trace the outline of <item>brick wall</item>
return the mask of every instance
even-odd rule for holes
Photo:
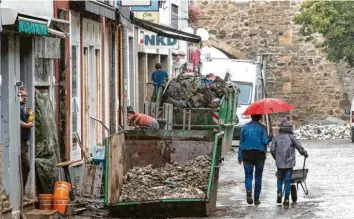
[[[332,116],[344,119],[348,119],[344,112],[344,107],[349,106],[353,91],[353,74],[344,66],[339,66],[326,60],[324,53],[312,43],[302,41],[298,33],[299,27],[294,24],[293,19],[300,7],[300,1],[273,1],[251,0],[246,4],[238,5],[231,1],[198,1],[197,5],[201,11],[201,16],[198,25],[209,30],[210,34],[218,40],[243,53],[245,57],[252,58],[257,54],[265,54],[269,56],[268,68],[268,96],[284,98],[294,104],[296,108],[291,113],[295,120],[302,121],[321,119]]]

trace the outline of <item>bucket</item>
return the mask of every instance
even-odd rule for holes
[[[53,194],[39,194],[40,209],[43,210],[51,210],[52,208],[52,204]]]
[[[55,183],[54,198],[55,199],[69,200],[69,193],[71,188],[71,184],[63,181],[58,181]]]
[[[69,204],[69,199],[58,199],[54,198],[53,201],[53,210],[57,210],[59,212],[63,214],[65,214],[67,205]]]

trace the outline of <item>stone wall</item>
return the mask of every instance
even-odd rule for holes
[[[301,1],[274,1],[250,0],[244,4],[237,4],[233,1],[200,1],[196,3],[201,11],[201,15],[198,26],[208,29],[210,34],[219,40],[240,51],[248,58],[252,58],[257,54],[268,55],[268,71],[267,84],[268,96],[284,98],[295,105],[296,109],[290,112],[294,119],[300,122],[324,118],[332,116],[344,119],[349,119],[344,113],[344,107],[349,106],[352,95],[353,86],[352,73],[344,66],[339,66],[326,60],[324,53],[312,43],[302,41],[298,33],[298,27],[294,24],[293,20],[300,7]]]

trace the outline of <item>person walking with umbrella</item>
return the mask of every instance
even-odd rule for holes
[[[245,174],[245,178],[246,198],[248,204],[253,204],[253,197],[254,199],[254,202],[257,206],[261,203],[259,199],[261,191],[262,183],[262,176],[264,164],[266,157],[266,150],[267,146],[272,140],[272,133],[269,137],[265,126],[259,122],[262,118],[262,115],[256,114],[251,115],[252,121],[244,125],[241,131],[239,148],[238,155],[238,162],[241,166],[243,162]],[[255,180],[254,197],[252,195],[252,188],[253,174],[255,168]]]
[[[253,103],[245,110],[244,115],[251,115],[252,121],[243,126],[240,137],[240,142],[238,154],[238,163],[244,166],[245,176],[245,181],[247,204],[253,204],[253,198],[256,205],[261,203],[259,199],[262,186],[262,177],[264,164],[266,157],[267,146],[272,140],[273,135],[271,130],[269,137],[265,126],[259,122],[262,118],[262,115],[280,112],[284,112],[293,109],[293,106],[281,99],[273,98],[266,98],[261,100],[260,100]],[[255,170],[255,180],[254,197],[252,197],[252,185],[254,168]]]

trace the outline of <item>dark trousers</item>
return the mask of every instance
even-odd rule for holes
[[[283,183],[285,184],[284,188],[285,192],[285,199],[289,199],[291,187],[291,179],[293,171],[293,168],[289,168],[287,169],[278,169],[277,174],[277,183],[278,193],[282,193],[283,191]]]
[[[28,156],[29,141],[28,140],[26,141],[21,141],[21,160],[22,170],[23,188],[23,193],[25,193],[25,186],[27,182],[30,170],[30,164]]]
[[[253,174],[254,172],[255,183],[254,194],[254,198],[255,200],[259,200],[260,192],[261,194],[262,182],[262,176],[264,165],[264,161],[262,160],[258,160],[260,161],[252,162],[243,161],[244,166],[245,176],[245,185],[247,192],[252,192],[252,188]]]

